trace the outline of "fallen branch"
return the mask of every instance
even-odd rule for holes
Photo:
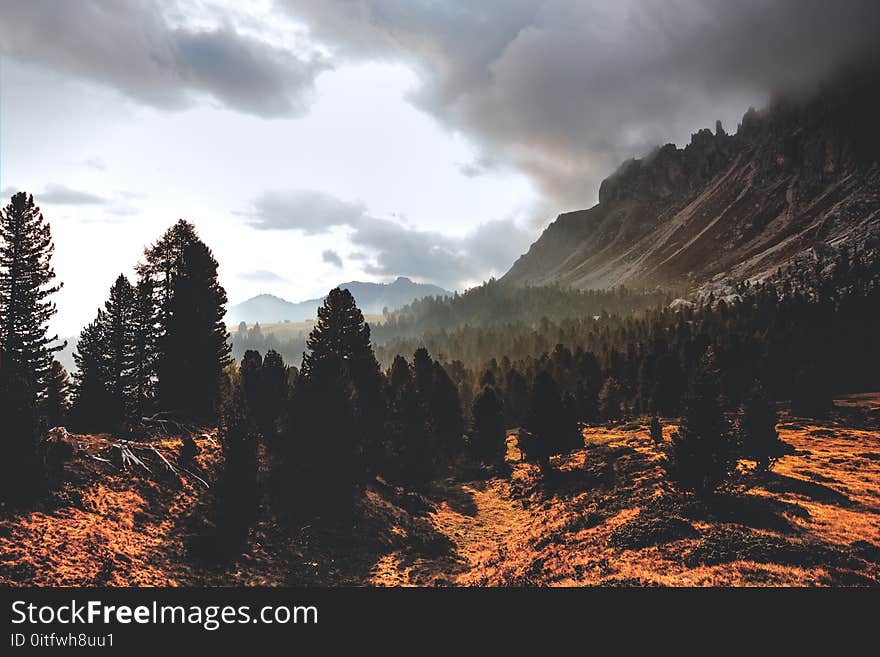
[[[203,479],[189,470],[178,465],[173,464],[154,446],[148,446],[159,457],[169,470],[181,478],[184,478],[183,474],[187,474],[194,478],[204,485],[207,489],[209,487],[208,483]]]

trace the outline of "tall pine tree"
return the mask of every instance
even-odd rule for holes
[[[472,431],[470,439],[470,446],[475,456],[485,464],[496,464],[503,463],[506,451],[506,435],[504,421],[503,404],[495,389],[486,385],[481,392],[475,397],[472,408]]]
[[[133,363],[132,379],[134,412],[136,418],[143,418],[153,409],[155,388],[157,333],[157,309],[154,297],[154,283],[150,277],[140,276],[136,286],[132,317]]]
[[[43,398],[54,353],[64,345],[53,345],[58,337],[48,335],[48,322],[57,310],[50,297],[63,286],[54,282],[56,275],[50,263],[54,250],[50,226],[34,202],[33,196],[20,192],[11,197],[11,201],[0,213],[0,349],[2,349],[4,370],[16,377],[28,377],[30,391],[38,398]]]
[[[47,383],[47,388],[42,410],[48,427],[65,426],[70,408],[70,381],[68,373],[59,361],[53,360]]]
[[[77,431],[88,432],[103,431],[107,429],[107,409],[111,407],[113,402],[109,384],[110,376],[110,365],[106,347],[107,339],[107,324],[106,313],[99,309],[96,319],[81,330],[73,357],[77,368],[74,378],[75,382],[75,396],[71,413],[72,425]]]
[[[720,379],[713,350],[709,348],[705,353],[695,373],[683,403],[683,412],[679,429],[672,434],[666,450],[666,471],[676,484],[701,496],[710,495],[725,481],[736,465],[734,445],[729,425],[723,413],[720,389]]]
[[[0,415],[3,419],[3,457],[0,461],[0,499],[15,503],[30,500],[39,490],[43,475],[36,453],[36,438],[44,423],[39,421],[37,410],[45,398],[54,352],[63,347],[53,345],[57,338],[48,335],[48,322],[57,310],[50,297],[62,287],[56,281],[51,261],[54,249],[50,227],[31,196],[21,192],[12,196],[10,203],[0,211]]]
[[[370,329],[350,292],[339,287],[330,291],[323,304],[318,310],[318,321],[307,341],[308,352],[304,355],[301,376],[307,379],[322,360],[328,358],[338,360],[352,395],[352,410],[354,414],[359,450],[368,468],[373,470],[382,459],[386,405],[382,375],[371,344]]]
[[[134,318],[135,291],[125,276],[120,274],[111,288],[109,298],[105,304],[105,345],[107,361],[107,381],[112,405],[106,410],[107,427],[117,431],[131,420],[135,411],[133,400],[135,363],[134,342]]]
[[[157,341],[158,355],[157,364],[159,401],[164,409],[178,411],[193,419],[206,420],[214,416],[216,411],[223,368],[229,363],[230,348],[224,321],[226,294],[219,282],[217,273],[218,265],[207,246],[197,238],[181,247],[173,266],[168,269],[166,260],[162,259],[155,266],[160,273],[157,288],[163,301],[160,316],[161,331]],[[177,224],[171,231],[171,246],[178,247],[179,232],[189,234]],[[169,254],[164,247],[160,252],[164,257]]]

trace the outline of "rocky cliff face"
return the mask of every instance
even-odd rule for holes
[[[503,278],[506,282],[534,285],[557,283],[582,288],[599,288],[617,285],[694,287],[724,279],[758,278],[812,249],[877,239],[880,227],[880,75],[861,74],[828,85],[809,98],[781,97],[760,113],[750,108],[734,135],[726,134],[721,126],[698,131],[682,150],[669,143],[645,158],[629,160],[600,185],[599,203],[591,209],[561,214]]]

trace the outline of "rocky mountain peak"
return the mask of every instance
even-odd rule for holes
[[[665,144],[644,157],[627,160],[600,185],[598,206],[560,216],[502,280],[520,284],[564,283],[579,287],[604,287],[617,284],[694,286],[722,277],[756,277],[823,243],[858,242],[876,237],[880,221],[880,76],[876,71],[842,77],[808,94],[780,94],[763,110],[748,109],[734,134],[728,134],[717,121],[714,132],[706,127],[694,133],[686,147]]]

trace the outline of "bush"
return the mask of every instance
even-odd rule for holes
[[[715,368],[713,351],[709,348],[692,380],[689,392],[684,401],[684,411],[678,431],[673,432],[670,443],[666,450],[665,468],[672,481],[682,489],[693,491],[700,496],[710,495],[725,481],[736,465],[734,447],[729,426],[721,407],[718,372]]]
[[[612,546],[624,549],[639,549],[692,536],[696,533],[690,523],[683,519],[675,516],[663,516],[644,512],[640,512],[636,518],[618,527],[611,533],[610,542]]]

